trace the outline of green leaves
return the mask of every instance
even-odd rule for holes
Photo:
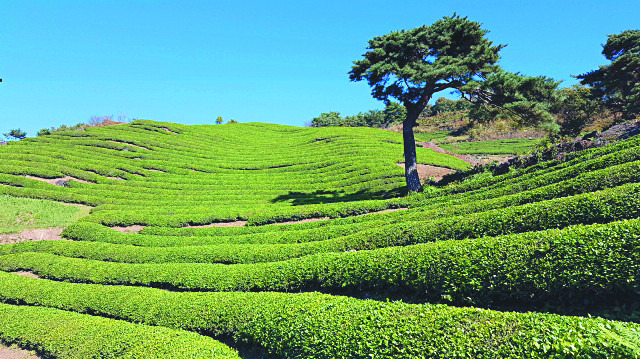
[[[71,359],[102,358],[198,358],[215,358],[224,359],[239,358],[236,351],[213,339],[187,331],[149,326],[65,311],[58,309],[0,304],[0,342],[18,343],[23,347],[35,349],[49,357]]]
[[[617,322],[598,319],[535,313],[502,312],[472,308],[462,308],[431,304],[413,305],[400,302],[385,302],[311,293],[292,294],[280,293],[180,293],[145,288],[76,284],[33,279],[0,272],[0,300],[17,301],[28,304],[118,318],[156,327],[137,326],[156,331],[158,346],[146,345],[149,355],[172,357],[162,350],[180,350],[182,354],[173,357],[185,357],[202,349],[203,340],[212,340],[193,334],[189,341],[175,333],[174,340],[184,340],[184,345],[158,345],[171,343],[162,332],[176,333],[163,327],[192,331],[227,339],[239,345],[245,343],[259,346],[276,356],[290,358],[443,358],[460,357],[521,358],[525,352],[531,357],[552,357],[559,353],[590,358],[638,358],[638,324]],[[16,323],[32,331],[46,319],[62,322],[63,318],[73,318],[81,329],[102,339],[89,342],[101,348],[107,348],[134,333],[139,334],[128,350],[142,348],[147,337],[142,331],[132,332],[133,324],[123,323],[120,327],[99,325],[114,320],[34,307],[17,308],[23,312],[31,312],[30,316],[17,315],[19,310],[4,313],[4,305],[0,305],[1,323]],[[27,332],[2,334],[6,326],[0,326],[0,337],[26,337]],[[43,342],[42,336],[29,339],[34,343]],[[53,346],[58,338],[54,336],[46,341]],[[210,344],[207,349],[218,348],[221,356],[224,350]],[[44,313],[61,313],[56,317]],[[137,357],[145,356],[136,351]]]
[[[555,100],[557,86],[559,82],[543,76],[535,77],[523,76],[517,73],[512,73],[500,70],[486,77],[485,81],[473,82],[468,84],[460,91],[468,94],[470,100],[474,105],[469,116],[474,120],[480,122],[489,122],[500,116],[513,117],[521,126],[528,126],[537,125],[544,122],[553,122],[554,118],[548,111]]]
[[[610,110],[622,113],[622,118],[626,120],[634,119],[640,112],[640,30],[627,30],[619,34],[609,35],[607,42],[603,47],[602,54],[612,62],[608,65],[601,66],[596,70],[577,76],[582,85],[591,85],[594,97],[603,101]]]
[[[485,38],[486,30],[482,30],[479,23],[454,15],[437,21],[430,26],[424,26],[409,30],[396,31],[386,35],[376,37],[369,41],[368,51],[363,56],[362,60],[355,61],[349,74],[352,81],[366,80],[372,88],[372,97],[387,102],[393,97],[405,105],[410,104],[426,103],[434,93],[449,88],[457,88],[467,83],[477,76],[482,76],[495,70],[494,64],[499,60],[498,53],[503,45],[494,46]]]

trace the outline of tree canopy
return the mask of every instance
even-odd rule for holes
[[[553,105],[552,110],[557,116],[560,129],[559,134],[569,136],[577,136],[584,128],[584,127],[592,122],[594,116],[602,111],[602,106],[601,102],[593,99],[591,88],[578,85],[568,88],[563,88],[558,91],[558,101]]]
[[[484,77],[498,69],[494,64],[500,59],[498,54],[503,45],[493,46],[492,42],[485,38],[486,30],[481,29],[481,24],[455,15],[437,21],[430,26],[423,26],[410,30],[397,31],[383,36],[378,36],[369,41],[368,51],[363,55],[363,59],[356,61],[349,74],[352,81],[366,80],[372,88],[372,96],[387,103],[393,97],[408,107],[425,106],[433,94],[446,89],[462,87],[477,76]]]
[[[429,26],[422,26],[414,29],[397,31],[371,39],[362,59],[355,61],[349,75],[352,81],[366,80],[372,89],[371,93],[374,98],[388,103],[393,99],[400,101],[407,109],[403,130],[406,183],[409,191],[418,191],[421,187],[417,171],[415,143],[413,132],[418,117],[434,94],[447,89],[457,91],[475,106],[494,111],[507,111],[522,118],[526,122],[550,117],[546,111],[549,106],[541,103],[552,103],[550,99],[558,83],[545,77],[527,77],[502,71],[497,64],[500,58],[499,51],[506,45],[495,45],[486,38],[487,31],[481,28],[481,24],[455,15],[438,20]]]
[[[640,113],[640,30],[627,30],[619,34],[609,35],[606,43],[603,47],[602,54],[612,63],[600,67],[596,70],[577,76],[581,80],[581,84],[591,86],[593,95],[603,101],[608,108],[615,112],[621,113],[623,119],[632,119]]]
[[[19,129],[12,129],[7,133],[4,134],[5,137],[12,138],[19,140],[25,138],[26,136],[26,132],[25,132],[18,128]]]
[[[523,76],[518,73],[514,73],[498,70],[480,81],[472,81],[460,90],[463,97],[467,96],[473,104],[470,115],[472,119],[481,122],[488,122],[499,116],[507,116],[513,118],[519,125],[528,126],[554,122],[554,117],[548,112],[556,101],[556,90],[559,82],[543,76],[533,77]]]

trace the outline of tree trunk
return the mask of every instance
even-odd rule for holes
[[[413,108],[407,108],[407,112],[405,120],[403,122],[403,137],[404,147],[405,169],[405,175],[408,192],[416,192],[421,190],[422,188],[418,174],[417,166],[416,149],[413,128],[420,113],[416,107],[410,106]]]

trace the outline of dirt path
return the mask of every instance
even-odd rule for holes
[[[19,276],[23,276],[31,278],[35,278],[37,279],[41,278],[40,276],[32,272],[26,271],[21,271],[17,272],[8,272]],[[0,359],[2,358],[0,355]]]
[[[69,181],[72,180],[83,183],[94,183],[92,182],[87,181],[70,176],[66,176],[61,178],[51,178],[53,179],[43,178],[39,177],[30,175],[25,175],[25,177],[31,179],[40,181],[48,183],[53,185],[65,187]]]
[[[0,359],[39,359],[40,357],[35,354],[35,352],[24,350],[14,345],[10,346],[7,346],[1,343],[0,344]]]
[[[418,173],[419,179],[426,179],[432,176],[438,182],[443,176],[452,173],[456,171],[448,168],[422,164],[417,164]],[[402,161],[396,164],[404,169],[405,165]]]
[[[233,222],[222,222],[212,223],[204,225],[194,225],[182,227],[180,228],[202,228],[223,227],[239,227],[243,226],[248,222],[246,221],[235,221]]]
[[[28,241],[51,240],[64,240],[60,235],[64,229],[61,228],[48,228],[44,229],[32,229],[24,230],[18,233],[4,234],[0,234],[0,244],[8,244]]]
[[[120,232],[128,233],[132,233],[134,232],[136,233],[141,231],[141,230],[146,227],[142,225],[132,225],[128,226],[119,226],[109,227],[113,230]]]

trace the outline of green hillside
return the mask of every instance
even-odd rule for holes
[[[53,200],[93,206],[89,215],[66,227],[61,241],[28,241],[0,245],[0,332],[0,342],[17,344],[55,358],[105,357],[294,358],[640,358],[640,136],[498,175],[483,171],[448,186],[427,186],[422,193],[405,196],[402,135],[372,128],[300,128],[258,123],[190,126],[137,120],[131,124],[62,132],[0,146],[0,195]],[[418,163],[466,171],[470,165],[452,156],[418,147]],[[27,271],[36,279],[14,274]],[[99,338],[85,344],[83,337]]]

